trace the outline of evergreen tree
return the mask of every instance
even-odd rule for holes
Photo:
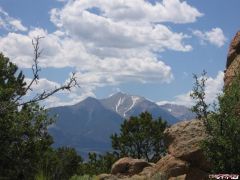
[[[129,156],[135,158],[141,159],[142,158],[148,161],[154,162],[158,161],[165,152],[166,149],[163,140],[163,133],[166,127],[167,127],[167,123],[160,118],[155,121],[148,112],[144,112],[139,115],[139,117],[130,117],[129,120],[125,120],[121,126],[120,133],[119,135],[115,133],[111,136],[113,149],[121,156]]]
[[[54,121],[46,116],[46,111],[35,103],[26,104],[21,107],[18,106],[18,101],[15,101],[17,97],[25,95],[26,91],[26,84],[24,81],[24,76],[22,72],[18,72],[17,66],[10,62],[9,59],[0,54],[0,145],[0,178],[19,179],[31,179],[37,171],[39,161],[42,155],[52,143],[52,139],[47,131],[47,127]]]
[[[76,79],[74,74],[65,85],[56,88],[52,90],[43,90],[42,93],[38,94],[31,99],[26,101],[25,95],[30,91],[33,84],[38,82],[40,69],[38,66],[38,58],[40,57],[39,44],[40,37],[33,39],[34,56],[33,61],[34,65],[32,67],[33,77],[29,84],[26,84],[25,77],[21,71],[19,71],[17,66],[1,53],[0,54],[0,153],[0,179],[34,179],[35,174],[39,171],[39,163],[45,153],[53,142],[52,138],[48,133],[47,129],[49,125],[53,123],[53,119],[48,117],[46,111],[43,107],[39,106],[38,102],[47,98],[60,90],[68,90],[77,85]]]
[[[40,167],[41,167],[39,173],[38,171],[38,176],[42,175],[44,177],[48,179],[59,180],[64,180],[68,179],[77,173],[79,167],[83,161],[83,159],[77,153],[74,148],[66,147],[61,147],[56,149],[49,148],[49,150],[45,152],[40,162],[39,161]]]
[[[80,164],[78,171],[79,176],[80,175],[84,175],[87,174],[91,176],[100,174],[105,173],[109,173],[111,172],[111,168],[113,163],[118,160],[119,157],[116,154],[108,152],[102,155],[97,155],[97,154],[93,152],[88,154],[88,162],[83,162],[85,163]]]

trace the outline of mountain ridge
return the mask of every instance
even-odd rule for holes
[[[75,148],[81,155],[86,156],[89,151],[93,151],[99,153],[111,150],[111,144],[110,135],[114,133],[118,133],[121,125],[124,119],[127,119],[131,116],[138,116],[142,112],[148,111],[153,115],[154,119],[159,118],[160,116],[170,124],[173,124],[179,121],[179,119],[173,116],[170,112],[154,103],[144,98],[144,97],[126,94],[126,93],[119,92],[109,97],[102,99],[98,99],[91,97],[89,97],[78,103],[74,105],[66,106],[55,107],[48,110],[51,115],[58,114],[57,120],[53,127],[49,129],[50,134],[54,137],[54,146],[58,147],[61,146],[70,146]]]

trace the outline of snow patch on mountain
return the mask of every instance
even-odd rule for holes
[[[115,109],[116,112],[119,113],[118,109],[121,104],[122,104],[122,99],[121,96],[117,103]]]
[[[125,116],[123,117],[126,117],[126,113],[132,109],[141,98],[137,96],[131,96],[132,103],[130,107],[125,111],[123,115]]]

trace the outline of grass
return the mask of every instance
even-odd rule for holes
[[[95,176],[91,176],[87,175],[79,176],[76,175],[72,177],[71,176],[70,180],[97,180],[97,177]]]

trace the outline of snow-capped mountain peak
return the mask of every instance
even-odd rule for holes
[[[137,116],[142,112],[148,111],[152,114],[154,118],[159,118],[161,114],[162,119],[167,119],[169,122],[171,124],[177,121],[175,117],[171,115],[171,113],[166,110],[163,109],[155,103],[143,97],[134,95],[127,94],[122,92],[119,92],[105,99],[100,100],[104,107],[113,111],[120,115],[122,117],[126,119],[130,117],[131,116]]]
[[[107,98],[101,100],[102,104],[109,109],[110,109],[116,112],[123,117],[127,117],[127,113],[133,108],[140,102],[145,99],[143,97],[130,95],[122,92],[117,92],[119,93],[114,94]]]

